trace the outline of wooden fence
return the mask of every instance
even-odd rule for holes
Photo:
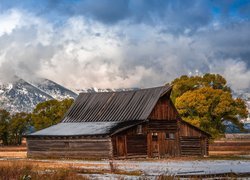
[[[209,155],[245,155],[250,154],[250,134],[246,135],[247,134],[234,134],[232,135],[226,135],[226,138],[218,140],[216,140],[213,142],[209,144]]]

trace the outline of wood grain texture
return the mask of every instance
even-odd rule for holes
[[[48,139],[29,139],[28,137],[27,141],[28,147],[27,153],[28,157],[33,157],[52,158],[50,157],[57,158],[62,158],[67,157],[72,158],[87,159],[104,158],[111,157],[112,155],[112,147],[111,138],[103,138],[97,139],[99,138],[90,139],[92,138],[80,139],[52,139],[54,140]]]

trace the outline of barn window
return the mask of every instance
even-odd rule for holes
[[[175,137],[174,133],[170,133],[168,131],[165,135],[165,139],[175,139]]]
[[[154,132],[152,134],[152,141],[157,141],[158,139],[158,133]]]
[[[142,125],[138,125],[137,128],[137,134],[142,134]]]

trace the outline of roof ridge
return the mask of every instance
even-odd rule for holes
[[[165,84],[167,85],[153,87],[147,88],[139,88],[121,91],[116,91],[102,92],[83,92],[79,93],[79,95],[84,94],[89,94],[104,93],[117,93],[132,92],[141,91],[146,90],[150,90],[160,88],[165,88],[167,86],[172,87],[168,84]]]

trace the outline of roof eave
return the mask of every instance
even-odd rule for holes
[[[102,136],[109,136],[109,133],[105,133],[107,134],[93,134],[95,135],[91,134],[85,134],[71,135],[28,135],[22,136],[26,138],[35,137],[79,137],[77,136],[81,137],[79,136],[83,137],[87,137]]]
[[[137,123],[121,128],[120,128],[111,133],[110,136],[112,136],[126,130],[141,124],[147,122],[148,120],[147,119],[145,120],[138,121]]]

